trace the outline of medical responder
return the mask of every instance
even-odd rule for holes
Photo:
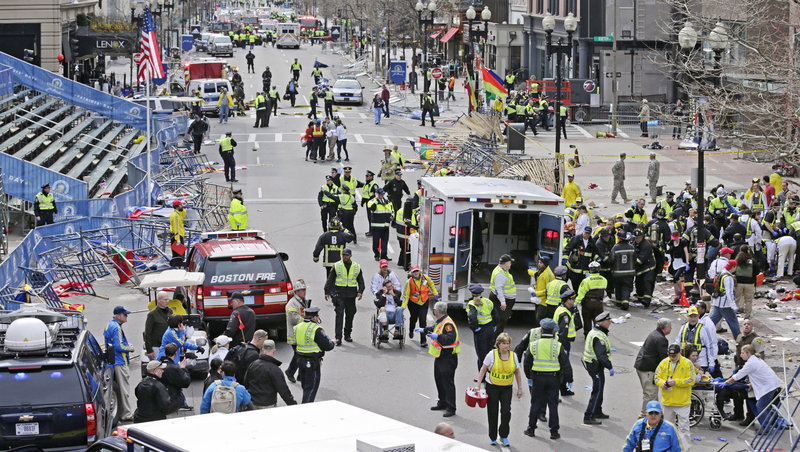
[[[610,313],[604,311],[594,319],[594,327],[586,337],[583,358],[583,364],[592,380],[592,390],[588,406],[584,414],[583,423],[589,425],[597,425],[602,423],[599,419],[606,419],[610,417],[602,411],[603,397],[605,382],[605,369],[609,369],[609,375],[613,377],[615,373],[610,359],[611,351],[611,346],[608,334],[611,318]]]
[[[347,231],[353,235],[353,240],[354,244],[357,244],[357,238],[354,223],[354,218],[358,208],[357,201],[355,195],[355,191],[350,189],[350,186],[346,184],[341,184],[340,192],[337,196],[337,207],[338,217],[342,225]]]
[[[365,207],[376,196],[375,192],[378,187],[379,189],[378,183],[374,180],[375,174],[374,172],[367,170],[365,177],[365,181],[361,187],[362,191],[361,207]],[[365,209],[368,222],[368,230],[365,235],[367,236],[371,236],[371,231],[372,211],[369,209]]]
[[[566,282],[567,268],[562,265],[558,265],[553,272],[555,277],[546,287],[546,293],[545,306],[541,317],[537,316],[540,323],[542,318],[553,318],[556,310],[561,302],[561,295],[570,289],[568,283]]]
[[[503,331],[507,322],[511,317],[516,298],[516,285],[513,277],[509,271],[513,263],[512,257],[506,253],[500,256],[498,265],[493,270],[491,274],[489,288],[491,292],[489,298],[497,308],[499,312],[495,333],[495,337]]]
[[[287,336],[287,344],[291,345],[293,349],[293,355],[285,372],[287,378],[292,384],[296,382],[295,375],[298,369],[297,343],[294,328],[303,321],[305,311],[309,306],[310,300],[306,300],[307,286],[303,279],[297,279],[292,286],[291,299],[287,302],[285,310],[286,314]]]
[[[618,243],[611,249],[610,258],[612,273],[612,277],[615,293],[615,305],[624,310],[629,310],[630,295],[633,287],[634,277],[636,270],[634,267],[635,251],[634,246],[630,244],[629,237],[630,233],[620,229],[617,234]]]
[[[219,153],[224,163],[224,173],[226,182],[239,182],[235,177],[235,168],[234,149],[237,145],[237,143],[232,137],[232,132],[228,131],[225,136],[220,140],[219,149]]]
[[[413,198],[408,197],[402,207],[396,211],[393,224],[395,228],[399,246],[399,255],[397,265],[407,270],[410,266],[411,257],[410,248],[408,241],[408,237],[415,231],[416,225],[416,216],[413,207]]]
[[[183,244],[185,236],[184,220],[187,213],[183,206],[183,202],[179,200],[175,200],[173,203],[173,211],[170,215],[170,226],[171,242],[176,248],[178,244]],[[173,258],[182,257],[185,253],[185,247],[183,248],[183,252],[179,253],[175,247],[171,247]]]
[[[713,326],[709,327],[700,321],[700,317],[699,312],[696,306],[690,306],[687,312],[688,322],[682,325],[675,338],[675,343],[680,345],[681,349],[685,349],[687,345],[693,345],[698,352],[698,358],[697,363],[704,371],[715,372],[715,361],[717,358],[717,345],[715,337],[716,335]]]
[[[598,262],[594,261],[589,264],[589,276],[582,281],[577,292],[577,303],[581,308],[582,325],[585,337],[592,328],[592,320],[599,314],[603,312],[603,300],[607,287],[608,283],[607,279],[600,274],[600,270],[601,266]]]
[[[389,235],[389,228],[394,218],[394,211],[392,203],[385,197],[385,191],[379,187],[375,190],[376,198],[367,203],[367,207],[372,213],[372,217],[370,225],[372,236],[372,250],[376,262],[382,259],[391,260],[387,254]]]
[[[326,300],[333,302],[336,314],[335,329],[336,345],[340,347],[343,333],[345,341],[352,342],[351,334],[353,326],[353,319],[356,312],[356,299],[361,300],[365,285],[361,268],[359,264],[351,260],[352,252],[348,247],[342,251],[342,260],[334,264],[333,269],[329,274],[324,288]]]
[[[550,258],[546,255],[540,255],[537,264],[537,269],[528,269],[528,274],[533,278],[534,286],[527,289],[532,294],[532,302],[536,304],[536,308],[534,322],[534,326],[538,326],[539,319],[543,316],[546,308],[547,294],[547,286],[551,281],[555,280],[555,276],[549,266]]]
[[[320,325],[321,321],[319,315],[320,307],[310,307],[305,309],[304,321],[294,327],[294,334],[296,342],[297,363],[299,371],[297,377],[300,381],[303,389],[302,403],[309,403],[314,402],[321,379],[321,365],[325,352],[333,350],[334,344]]]
[[[540,323],[541,337],[535,341],[531,341],[529,352],[525,356],[523,367],[531,369],[531,384],[532,391],[528,425],[523,434],[535,438],[535,432],[540,415],[544,413],[545,406],[549,411],[550,417],[548,423],[551,439],[560,439],[558,409],[560,380],[564,379],[569,381],[573,380],[572,371],[566,350],[555,336],[559,328],[552,319],[543,319]]]
[[[564,187],[561,195],[565,201],[565,206],[569,207],[573,205],[578,197],[582,196],[581,189],[579,185],[574,182],[574,173],[568,173],[568,183]]]
[[[591,236],[592,231],[591,227],[587,226],[581,231],[576,231],[576,236],[572,238],[564,249],[562,259],[566,259],[566,265],[568,269],[568,277],[571,283],[573,290],[577,290],[587,271],[589,263],[597,258],[598,255],[595,243]]]
[[[460,344],[458,330],[455,323],[447,314],[448,306],[446,302],[440,301],[435,303],[433,313],[436,320],[435,325],[424,328],[417,328],[413,330],[430,338],[430,344],[428,350],[429,354],[435,358],[434,365],[434,379],[437,387],[438,399],[436,405],[431,407],[431,411],[445,411],[442,417],[450,417],[456,415],[456,393],[454,380],[460,351]]]
[[[655,285],[655,262],[653,248],[649,241],[644,239],[645,232],[640,229],[636,229],[634,233],[634,239],[636,278],[635,277],[636,293],[638,300],[644,307],[648,307],[652,300],[652,295]]]
[[[571,343],[575,341],[576,335],[575,310],[575,302],[576,292],[569,290],[562,294],[561,304],[556,310],[553,319],[558,326],[558,339],[568,356],[571,349]],[[560,394],[563,396],[572,396],[575,394],[572,390],[572,385],[573,381],[562,378],[560,386]]]
[[[409,337],[413,340],[414,327],[418,319],[420,328],[426,328],[427,323],[428,301],[432,299],[435,301],[439,301],[439,294],[433,282],[429,276],[421,272],[420,267],[415,265],[411,267],[408,280],[402,292],[402,307],[410,312],[409,329]],[[420,335],[420,347],[428,346],[425,335]]]
[[[473,332],[474,338],[474,344],[477,356],[478,369],[480,370],[484,359],[491,349],[494,343],[494,331],[498,314],[492,301],[482,296],[484,289],[480,284],[473,283],[469,287],[472,297],[467,304],[466,308],[468,323],[470,328]]]
[[[41,187],[41,192],[36,195],[34,205],[34,211],[36,219],[36,226],[40,226],[54,223],[54,217],[57,213],[57,209],[53,194],[51,193],[50,184],[46,184]]]
[[[325,232],[319,237],[313,252],[313,261],[318,263],[320,254],[324,249],[323,258],[323,266],[326,271],[326,278],[328,277],[335,263],[341,261],[341,253],[347,243],[354,240],[354,235],[344,229],[340,221],[335,217],[330,220],[329,226],[329,230]]]
[[[113,350],[114,362],[113,362],[115,382],[120,391],[120,420],[125,421],[132,421],[134,412],[129,396],[130,390],[130,354],[134,352],[135,348],[128,343],[126,336],[121,326],[127,322],[130,311],[126,310],[123,306],[116,306],[113,311],[114,318],[108,324],[104,331],[105,346],[106,350]]]
[[[241,189],[237,189],[232,192],[233,196],[228,215],[228,221],[231,228],[234,231],[247,229],[248,216],[246,207],[244,204],[242,191]]]
[[[322,226],[323,232],[327,231],[328,226],[330,221],[335,218],[337,213],[336,211],[338,200],[338,195],[339,191],[338,187],[334,185],[332,176],[325,176],[326,182],[321,188],[318,194],[317,201],[320,207]]]

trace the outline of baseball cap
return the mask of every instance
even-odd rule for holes
[[[726,265],[725,268],[727,270],[731,270],[735,268],[736,268],[737,264],[736,260],[730,259]]]
[[[244,301],[244,297],[241,293],[237,291],[230,294],[229,297],[230,300],[238,299]]]
[[[720,255],[727,254],[731,254],[734,252],[733,249],[730,248],[726,246],[721,249],[720,249],[719,253]]]
[[[678,344],[671,344],[668,349],[668,353],[671,354],[679,354],[681,351],[681,346]]]
[[[224,346],[231,342],[231,338],[223,334],[215,338],[214,342],[220,346]]]
[[[158,369],[164,369],[168,366],[164,363],[159,361],[152,360],[154,361],[149,361],[146,367],[147,371],[152,373],[154,371]]]
[[[415,266],[411,266],[410,271],[410,272],[419,271],[421,270],[419,266],[417,265],[413,265]]]
[[[389,265],[388,260],[384,259],[381,259],[379,263],[379,266],[382,267],[388,267]]]
[[[656,412],[661,413],[661,406],[659,402],[654,400],[649,402],[648,402],[646,406],[646,412],[649,413]]]
[[[692,306],[688,308],[687,315],[691,316],[692,315],[699,315],[697,308],[694,306]]]
[[[348,248],[344,248],[346,249],[342,250],[342,255],[352,255],[352,250]]]
[[[584,232],[586,233],[590,233],[590,235],[592,231],[591,227],[588,226],[584,228]]]
[[[131,312],[127,310],[122,306],[116,306],[113,311],[113,314],[116,315],[122,314],[127,315],[131,314],[129,313]]]
[[[499,259],[499,263],[513,262],[513,260],[510,255],[506,254],[502,254]]]

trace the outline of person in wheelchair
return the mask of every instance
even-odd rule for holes
[[[402,339],[402,334],[403,316],[404,310],[400,302],[401,292],[394,288],[393,282],[387,279],[383,284],[382,289],[376,293],[376,297],[375,304],[378,309],[378,320],[380,324],[380,340],[386,342],[389,340],[389,324],[395,325],[393,339],[398,340]]]

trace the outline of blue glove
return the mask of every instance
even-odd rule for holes
[[[732,309],[735,315],[736,314],[738,313],[738,307],[734,305],[732,308]]]
[[[613,368],[609,370],[609,375],[613,377],[615,374],[615,372]]]
[[[429,338],[432,340],[437,340],[439,335],[436,333],[428,333],[427,336]]]
[[[423,328],[416,328],[415,327],[414,332],[421,333],[425,332]]]
[[[493,326],[493,332],[496,332],[496,326]]]
[[[434,297],[434,301],[438,301],[440,299],[440,295],[438,294],[437,293]]]
[[[689,271],[690,269],[690,265],[691,264],[687,263],[685,265],[685,271]]]
[[[571,381],[569,384],[568,382],[566,386],[569,391],[571,391],[573,387],[573,383]]]
[[[479,327],[473,331],[476,332],[476,333],[480,331],[481,331],[481,327]]]
[[[777,238],[778,237],[778,233],[777,231],[773,231],[772,234],[773,238]]]
[[[533,380],[532,379],[528,379],[527,382],[528,382],[528,386],[531,387],[532,387],[533,383]]]
[[[709,365],[708,368],[709,373],[713,373],[715,370],[715,366],[713,363]]]
[[[783,231],[784,234],[787,234],[788,232],[788,228],[784,228]]]
[[[637,208],[637,203],[635,202],[634,201],[631,205],[632,208],[635,209]]]
[[[562,265],[566,265],[567,261],[567,259],[565,256],[563,259],[562,257],[561,264]]]

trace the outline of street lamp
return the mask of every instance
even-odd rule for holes
[[[422,68],[425,72],[424,81],[429,84],[430,82],[427,76],[427,27],[433,27],[436,5],[435,0],[430,0],[427,5],[423,4],[421,0],[418,0],[415,6],[415,9],[418,14],[418,22],[423,32],[423,61]],[[416,53],[415,51],[414,60],[412,62],[414,72],[415,68]],[[428,91],[429,86],[425,87],[425,91]],[[423,12],[427,15],[423,18]],[[412,85],[412,94],[413,92],[413,83]]]
[[[698,41],[698,33],[688,20],[678,34],[678,43],[686,59],[686,70],[692,78],[703,81],[708,80],[716,87],[721,85],[721,67],[720,63],[722,52],[728,47],[729,37],[726,27],[721,23],[717,23],[715,28],[709,33],[708,40],[714,54],[714,67],[711,75],[701,73],[702,70],[695,71],[690,68],[688,63],[692,53]],[[705,207],[704,162],[704,148],[698,143],[698,192],[696,198],[698,208],[695,222],[698,226],[703,225]],[[699,227],[697,234],[698,249],[697,256],[697,274],[705,275],[705,227]]]
[[[546,49],[548,62],[552,55],[556,53],[556,96],[554,108],[555,124],[556,128],[555,149],[556,158],[560,158],[561,154],[560,150],[561,124],[562,119],[560,113],[562,94],[562,54],[566,55],[568,60],[571,60],[573,34],[577,29],[578,22],[573,13],[569,12],[568,16],[564,20],[564,28],[567,33],[567,44],[562,44],[562,38],[558,38],[557,44],[552,45],[552,34],[555,29],[555,18],[548,12],[542,20],[542,27],[546,33]],[[556,188],[560,190],[558,173],[556,174]],[[555,171],[558,172],[557,166]]]

